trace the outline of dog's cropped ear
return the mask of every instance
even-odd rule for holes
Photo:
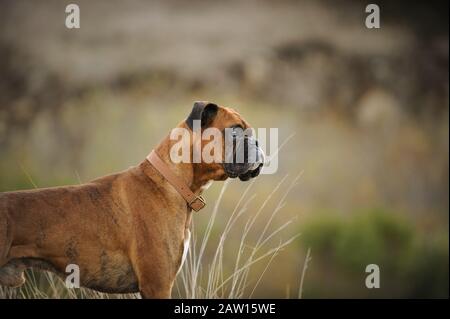
[[[186,119],[186,123],[192,131],[193,127],[193,120],[201,120],[201,128],[209,126],[216,116],[217,115],[218,107],[216,104],[202,101],[198,101],[194,103],[192,110],[190,114]]]

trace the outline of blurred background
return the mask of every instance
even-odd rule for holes
[[[274,241],[300,233],[299,237],[277,255],[255,290],[253,297],[296,298],[307,249],[311,252],[302,290],[304,298],[443,298],[448,298],[449,146],[449,86],[448,1],[376,1],[381,10],[381,29],[367,29],[365,7],[370,2],[345,0],[333,1],[176,1],[110,0],[44,1],[0,0],[0,191],[5,191],[79,183],[138,164],[174,126],[188,115],[195,100],[207,100],[235,108],[255,127],[279,127],[280,142],[295,134],[279,152],[279,169],[276,174],[260,176],[250,190],[257,203],[262,203],[284,176],[289,183],[301,172],[298,185],[286,195],[285,204],[274,222],[281,224],[292,217],[296,219]],[[214,241],[248,184],[233,180],[225,193],[212,236]],[[65,7],[72,1],[81,7],[81,29],[65,28]],[[367,289],[365,267],[372,263],[378,264],[381,272],[381,289]],[[197,230],[204,229],[213,205],[194,217]],[[205,193],[208,203],[216,200],[223,183],[216,183]],[[224,254],[232,254],[239,242],[230,240]],[[256,237],[264,226],[264,217],[250,235]],[[214,251],[206,251],[205,268]],[[267,203],[275,207],[282,194]],[[266,266],[256,265],[255,274]]]

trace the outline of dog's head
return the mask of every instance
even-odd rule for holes
[[[185,121],[185,125],[193,132],[193,144],[197,143],[201,144],[202,154],[212,154],[215,159],[213,162],[205,162],[202,157],[202,166],[213,174],[215,180],[222,180],[228,177],[233,178],[239,177],[243,182],[259,175],[264,162],[264,154],[257,141],[253,135],[253,131],[248,122],[243,119],[240,114],[233,109],[208,102],[195,102],[191,112]],[[203,137],[196,136],[196,125],[198,125]],[[215,152],[213,145],[221,147],[222,152]],[[217,132],[220,132],[219,137]]]

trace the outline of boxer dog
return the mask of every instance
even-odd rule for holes
[[[70,264],[78,265],[81,286],[108,293],[130,293],[139,292],[143,298],[170,298],[175,277],[182,264],[182,258],[186,253],[192,210],[200,210],[205,205],[201,195],[203,188],[211,181],[219,181],[237,177],[245,181],[259,174],[263,160],[263,154],[253,136],[235,133],[235,128],[247,129],[250,125],[233,109],[206,102],[196,102],[189,116],[176,127],[186,129],[189,134],[187,149],[191,150],[200,137],[193,129],[195,121],[201,121],[201,132],[210,127],[223,131],[231,131],[234,142],[243,143],[257,152],[257,160],[252,162],[246,160],[242,163],[217,162],[175,163],[171,160],[170,150],[177,141],[166,136],[143,162],[122,172],[97,179],[82,185],[0,193],[0,285],[14,287],[25,283],[24,270],[30,268],[51,271],[64,278],[66,267]]]

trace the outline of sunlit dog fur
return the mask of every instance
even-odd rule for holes
[[[144,160],[138,165],[122,172],[96,179],[88,183],[80,185],[1,193],[0,198],[0,285],[12,287],[19,286],[25,282],[24,269],[31,268],[49,270],[65,278],[66,265],[73,264],[79,265],[81,286],[108,293],[125,293],[140,292],[143,298],[170,298],[173,284],[186,250],[185,243],[189,234],[188,216],[191,212],[183,198],[160,174],[148,161]],[[259,163],[184,163],[174,164],[169,157],[170,148],[176,143],[167,136],[154,149],[175,174],[181,177],[196,195],[200,195],[204,188],[211,180],[221,181],[231,177],[238,177],[242,180],[247,180],[258,175],[261,169],[262,152],[253,137],[245,136],[236,137],[257,151]],[[206,102],[196,102],[189,116],[176,127],[192,130],[193,120],[201,120],[202,130],[212,126],[220,130],[233,127],[250,128],[249,124],[233,109]],[[193,136],[189,143],[190,148],[198,136]]]

